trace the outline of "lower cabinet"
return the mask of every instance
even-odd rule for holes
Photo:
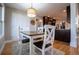
[[[55,40],[58,40],[64,42],[70,43],[70,38],[71,34],[70,36],[70,30],[56,30],[55,33]]]

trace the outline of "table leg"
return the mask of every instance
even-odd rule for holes
[[[33,39],[34,38],[30,37],[30,55],[34,55],[34,48],[33,43]]]

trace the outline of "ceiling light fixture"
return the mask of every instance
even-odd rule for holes
[[[67,10],[63,10],[64,14],[66,11]]]
[[[31,7],[27,9],[27,16],[30,17],[36,17],[36,9],[32,7],[33,6],[31,2],[31,6]]]

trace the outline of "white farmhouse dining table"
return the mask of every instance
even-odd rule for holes
[[[39,37],[43,37],[44,33],[43,32],[39,32],[29,31],[23,31],[20,33],[25,34],[23,35],[30,39],[29,42],[30,40],[30,46],[29,44],[30,48],[30,55],[34,55],[35,51],[34,53],[33,41],[34,43],[34,38]]]

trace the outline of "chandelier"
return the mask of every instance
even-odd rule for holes
[[[31,6],[31,7],[27,9],[27,16],[30,17],[36,17],[36,9],[32,7],[32,3]]]

